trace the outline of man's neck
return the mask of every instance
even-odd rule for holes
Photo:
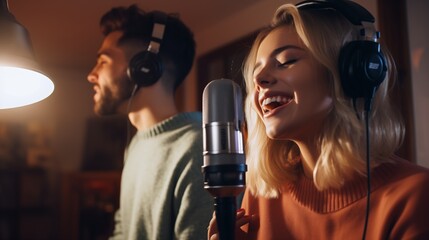
[[[132,125],[138,129],[136,130],[144,130],[149,128],[168,118],[169,118],[177,114],[178,112],[175,108],[168,111],[155,111],[152,109],[147,108],[143,108],[138,110],[130,112],[129,111],[128,117]]]
[[[179,113],[175,104],[174,96],[170,94],[165,93],[156,89],[139,89],[131,100],[128,115],[131,124],[139,130],[144,130],[149,128],[164,120],[173,116]]]

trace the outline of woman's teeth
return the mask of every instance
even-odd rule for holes
[[[273,96],[275,97],[270,97],[263,100],[261,105],[264,112],[267,112],[274,109],[291,101],[292,99],[293,98],[289,98],[280,96]]]

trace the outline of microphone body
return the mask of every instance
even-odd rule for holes
[[[245,190],[245,173],[247,169],[244,152],[242,128],[244,124],[242,105],[242,96],[241,89],[236,83],[231,80],[225,79],[211,81],[205,88],[203,94],[203,130],[204,162],[202,168],[204,179],[204,188],[214,197],[215,203],[215,210],[218,226],[220,240],[227,240],[234,239],[235,229],[236,201],[236,197]]]

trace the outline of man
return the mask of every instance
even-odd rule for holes
[[[104,39],[99,50],[96,64],[88,76],[88,81],[94,85],[94,110],[98,115],[127,114],[130,122],[137,130],[126,150],[121,183],[120,207],[115,216],[115,229],[111,239],[206,239],[207,227],[213,211],[213,200],[203,187],[201,168],[202,162],[202,132],[201,113],[179,113],[174,101],[175,90],[185,78],[191,69],[195,53],[195,44],[192,33],[178,18],[157,11],[146,13],[139,9],[135,4],[127,8],[123,7],[113,8],[102,17],[100,23]]]

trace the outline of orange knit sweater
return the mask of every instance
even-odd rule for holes
[[[341,239],[362,239],[366,207],[366,178],[348,184],[341,189],[321,192],[317,190],[311,180],[302,175],[297,182],[289,186],[287,191],[283,192],[279,198],[269,199],[251,196],[250,192],[246,191],[242,205],[247,214],[256,214],[257,217],[254,222],[242,228],[248,233],[246,239],[261,239],[265,240],[272,239],[327,239],[332,240]],[[406,161],[401,160],[396,164],[384,164],[374,169],[372,173],[370,211],[366,239],[429,239],[429,170]]]

